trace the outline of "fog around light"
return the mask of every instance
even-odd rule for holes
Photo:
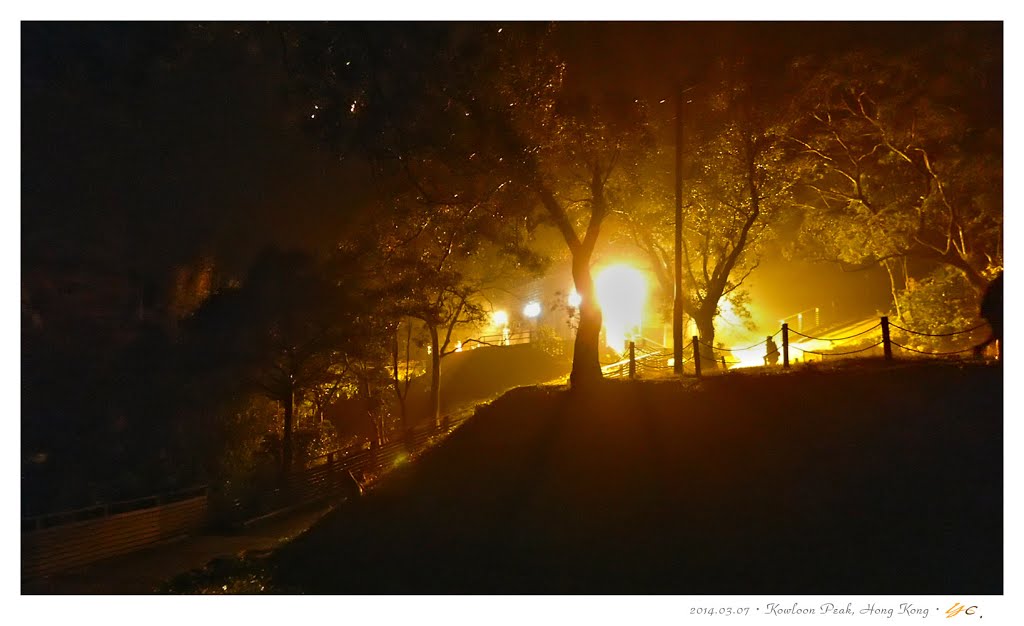
[[[595,279],[596,295],[602,310],[607,346],[621,353],[625,348],[626,341],[640,335],[642,320],[642,314],[645,304],[647,287],[643,273],[632,267],[625,265],[614,265],[601,270]]]

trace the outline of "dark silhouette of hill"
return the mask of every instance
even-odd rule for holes
[[[551,388],[517,388],[482,410],[443,443],[352,507],[342,507],[274,556],[270,564],[279,588],[315,593],[657,593],[686,594],[1001,594],[1002,590],[1002,368],[983,365],[863,363],[841,371],[804,370],[784,375],[729,374],[688,383],[608,381],[589,395]]]

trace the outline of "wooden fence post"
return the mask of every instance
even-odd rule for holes
[[[697,336],[692,336],[692,342],[693,356],[695,368],[695,374],[697,377],[701,377],[701,366],[699,350],[699,340]]]
[[[635,379],[636,375],[635,341],[629,341],[629,379]]]
[[[889,321],[888,316],[882,316],[880,321],[881,325],[884,356],[885,360],[892,361],[892,353],[890,336]]]
[[[782,323],[783,361],[783,368],[789,368],[789,334],[788,323]]]

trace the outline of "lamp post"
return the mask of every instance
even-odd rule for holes
[[[683,90],[680,85],[676,85],[676,103],[675,188],[675,228],[674,273],[673,332],[674,375],[683,375],[683,325],[682,260],[682,121]]]
[[[492,313],[492,324],[496,329],[500,329],[502,333],[501,345],[508,345],[509,341],[509,335],[508,316],[505,311],[496,311]]]
[[[684,94],[694,89],[698,84],[691,85],[684,89],[681,82],[677,82],[675,86],[676,109],[675,114],[675,228],[673,326],[673,345],[674,373],[681,376],[683,372],[683,310],[684,296],[682,288],[682,199],[683,185],[682,181],[683,161],[683,114]]]

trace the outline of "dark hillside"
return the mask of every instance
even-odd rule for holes
[[[788,375],[725,375],[694,383],[608,381],[591,396],[540,387],[515,390],[481,411],[447,441],[352,508],[341,508],[275,557],[275,577],[282,587],[310,592],[353,593],[994,594],[1002,593],[1002,370],[998,366],[935,364],[907,365],[862,364],[840,372],[799,371]]]

